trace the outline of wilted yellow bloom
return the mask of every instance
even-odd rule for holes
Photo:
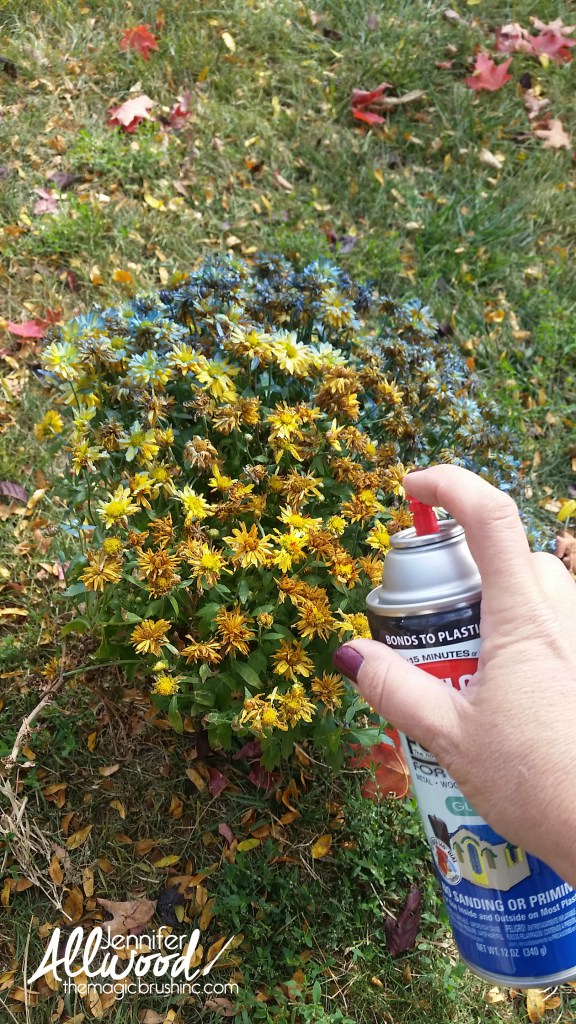
[[[168,643],[166,633],[170,626],[170,622],[164,619],[156,620],[147,619],[136,625],[131,634],[131,641],[138,654],[147,654],[151,653],[157,656],[161,655],[161,646]]]
[[[321,677],[316,677],[312,680],[311,687],[312,692],[321,699],[327,709],[332,711],[341,706],[342,702],[341,699],[345,692],[345,687],[340,676],[335,673],[328,673],[324,672]]]
[[[289,727],[293,727],[301,721],[310,723],[316,711],[316,707],[314,703],[307,698],[303,686],[297,682],[291,688],[287,693],[278,695],[278,701],[280,705],[280,712]]]
[[[222,653],[220,649],[220,645],[214,640],[198,641],[189,636],[190,644],[183,648],[180,652],[181,656],[185,657],[188,663],[205,663],[212,667],[218,666],[222,659]]]
[[[232,548],[232,560],[244,568],[251,566],[262,566],[268,563],[273,553],[269,535],[260,535],[258,528],[254,523],[248,532],[245,523],[241,522],[238,528],[232,530],[232,534],[222,539]]]
[[[291,680],[296,680],[299,675],[309,677],[314,668],[313,662],[303,649],[301,643],[297,641],[291,641],[281,640],[278,651],[271,657],[274,664],[274,672],[280,675],[285,675]]]
[[[61,415],[55,410],[48,410],[43,417],[34,427],[34,433],[37,440],[41,441],[53,436],[62,432],[63,426],[63,420]]]
[[[104,554],[90,552],[88,555],[88,565],[84,570],[80,577],[89,591],[99,591],[103,592],[105,587],[109,583],[117,583],[121,578],[122,566],[121,562],[114,559],[110,559]]]
[[[249,651],[249,642],[255,635],[248,625],[252,620],[241,611],[238,604],[231,609],[220,608],[215,617],[217,625],[217,631],[221,639],[221,646],[224,654],[230,653],[234,656],[238,653],[246,656]]]

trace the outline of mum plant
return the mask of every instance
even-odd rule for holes
[[[364,609],[367,591],[378,584],[391,533],[412,522],[403,502],[402,478],[409,466],[431,458],[459,461],[478,469],[485,461],[497,483],[510,472],[509,441],[495,424],[493,409],[475,396],[475,385],[459,353],[450,350],[429,311],[417,302],[399,304],[354,281],[332,264],[312,264],[299,273],[282,258],[258,257],[251,266],[237,259],[210,260],[160,294],[138,297],[118,307],[90,312],[68,323],[43,349],[43,368],[55,402],[36,428],[37,437],[66,453],[67,466],[60,489],[71,511],[67,528],[80,547],[67,568],[68,596],[78,613],[65,629],[99,634],[98,658],[123,663],[128,676],[146,672],[154,699],[165,707],[174,729],[183,730],[183,714],[202,720],[212,743],[229,749],[236,734],[258,736],[268,768],[290,754],[295,742],[312,739],[335,766],[342,759],[343,739],[375,743],[380,723],[352,688],[332,669],[331,654],[343,640],[369,635]]]

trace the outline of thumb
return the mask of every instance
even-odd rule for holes
[[[400,655],[383,644],[374,640],[356,639],[335,650],[333,661],[337,669],[352,681],[366,701],[387,721],[432,751],[455,749],[458,732],[458,704],[456,691],[438,679],[404,660]]]

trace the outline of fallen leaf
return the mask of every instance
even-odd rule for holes
[[[254,761],[246,778],[259,788],[270,789],[279,782],[280,777],[278,773],[271,773],[261,765],[260,761]]]
[[[76,849],[83,845],[87,840],[93,828],[93,824],[89,824],[71,835],[66,840],[66,847],[69,849]]]
[[[30,320],[19,324],[9,321],[6,325],[7,330],[11,333],[23,338],[43,338],[46,333],[48,325],[38,320]]]
[[[230,845],[234,840],[234,834],[231,829],[229,825],[225,823],[220,823],[218,826],[218,830],[219,834],[223,836],[227,841]]]
[[[396,957],[414,947],[420,923],[421,911],[421,898],[420,893],[416,887],[412,887],[404,906],[398,917],[394,919],[387,917],[384,924],[387,948],[392,957]]]
[[[244,840],[238,844],[238,850],[242,852],[249,851],[259,846],[260,844],[260,840],[253,838],[255,839],[250,839]]]
[[[97,902],[104,910],[112,915],[110,919],[103,922],[103,927],[109,930],[110,937],[117,935],[128,935],[130,931],[141,928],[149,923],[155,913],[157,901],[147,900],[135,900],[119,902],[98,898]]]
[[[41,197],[35,204],[33,208],[34,214],[39,215],[47,213],[52,213],[56,211],[58,207],[58,197],[48,190],[43,188],[38,188],[34,191]]]
[[[75,885],[69,892],[63,904],[63,911],[65,916],[70,922],[75,923],[80,920],[83,912],[83,895],[80,889]]]
[[[561,120],[553,117],[544,127],[534,129],[534,134],[544,141],[544,148],[555,149],[563,148],[567,149],[571,149],[571,141],[570,137],[565,130]]]
[[[122,284],[130,287],[134,285],[134,278],[131,272],[117,268],[113,273],[113,278],[114,282]]]
[[[526,989],[526,1005],[529,1021],[533,1024],[537,1024],[541,1021],[546,1010],[546,993],[541,989]]]
[[[19,484],[9,481],[0,481],[0,496],[5,496],[17,501],[20,501],[26,504],[28,500],[28,495],[25,489]]]
[[[487,1004],[491,1005],[507,1001],[508,997],[502,989],[498,987],[493,987],[485,993],[484,1000]]]
[[[277,185],[287,191],[293,191],[294,186],[284,177],[277,171],[273,170],[273,175]]]
[[[262,755],[262,751],[260,743],[258,740],[249,740],[237,751],[232,755],[232,759],[249,758],[247,759],[254,758],[260,759]]]
[[[190,90],[185,90],[182,95],[173,106],[167,118],[168,125],[176,131],[183,127],[186,120],[190,117],[191,113],[190,105],[191,99],[191,94]]]
[[[532,53],[532,47],[529,32],[518,23],[509,23],[496,30],[496,37],[495,48],[498,52],[507,53],[519,52]]]
[[[573,516],[576,511],[576,499],[570,499],[565,501],[557,515],[557,520],[560,522],[565,522],[569,518]]]
[[[226,47],[231,53],[235,53],[237,48],[236,43],[232,35],[228,31],[224,31],[221,37]]]
[[[158,49],[156,38],[150,30],[149,23],[132,28],[126,29],[120,41],[120,47],[124,52],[129,49],[136,50],[145,60],[149,60],[150,51],[157,51]]]
[[[193,768],[189,768],[185,770],[187,776],[193,783],[200,792],[204,791],[206,788],[206,783],[205,781],[197,770]]]
[[[123,128],[126,132],[130,133],[134,132],[139,123],[144,119],[152,120],[150,112],[151,108],[156,105],[156,101],[144,94],[127,101],[119,106],[110,110],[108,123],[110,126],[117,125]]]
[[[53,853],[48,870],[51,880],[57,885],[62,884],[64,877],[62,866],[56,853]]]
[[[89,898],[94,894],[94,871],[87,865],[82,872],[82,886],[85,896]]]
[[[536,37],[531,37],[531,41],[532,49],[535,54],[540,56],[544,55],[558,63],[564,63],[569,62],[573,59],[569,48],[576,46],[576,41],[555,30],[550,26],[545,26],[544,30]]]
[[[321,836],[315,841],[312,847],[312,855],[313,859],[320,859],[328,855],[330,852],[332,844],[332,835],[328,833]]]
[[[530,120],[537,118],[543,110],[547,108],[550,104],[550,100],[545,97],[536,96],[533,89],[528,89],[524,94],[524,104],[528,112],[528,116]]]
[[[490,57],[480,51],[477,55],[473,73],[471,77],[467,77],[463,81],[470,89],[477,90],[496,91],[512,78],[507,72],[512,59],[511,57],[498,66]]]
[[[118,763],[108,766],[102,766],[98,768],[99,774],[106,778],[114,774],[119,770],[120,766]]]
[[[69,172],[61,171],[55,171],[47,175],[47,180],[51,181],[62,191],[67,190],[71,185],[80,180],[78,175]]]
[[[229,784],[229,779],[221,772],[214,768],[208,768],[209,776],[209,789],[212,796],[215,797],[219,795]]]
[[[505,155],[500,153],[496,154],[485,148],[483,148],[479,154],[479,161],[496,170],[501,170],[505,161]]]
[[[392,739],[393,743],[382,743],[374,745],[366,750],[358,744],[350,744],[351,750],[359,752],[350,761],[351,767],[368,769],[372,774],[361,788],[361,795],[365,798],[377,802],[390,796],[400,799],[407,795],[410,784],[410,780],[408,768],[396,730],[385,729],[386,734]]]

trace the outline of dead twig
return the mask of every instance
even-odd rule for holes
[[[64,643],[62,649],[60,671],[60,675],[48,688],[43,698],[30,713],[23,720],[18,732],[10,755],[5,759],[4,766],[7,773],[10,774],[16,764],[23,745],[29,738],[31,734],[31,725],[41,712],[63,685],[65,680],[64,669],[66,648]]]

